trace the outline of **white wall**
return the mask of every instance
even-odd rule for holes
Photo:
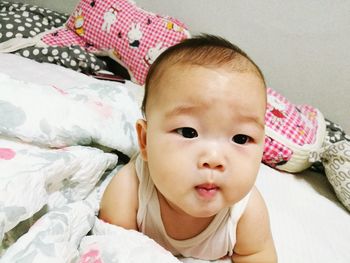
[[[135,0],[137,4],[150,11],[173,16],[185,22],[193,33],[203,32],[221,35],[238,45],[250,55],[261,68],[265,75],[268,85],[280,92],[293,102],[298,104],[307,103],[319,108],[325,116],[340,124],[350,133],[350,1],[344,0],[205,0]],[[35,2],[47,6],[51,6],[62,11],[70,12],[78,1],[74,0],[20,0],[24,2],[31,3]]]
[[[280,0],[189,0],[168,1],[160,0],[135,0],[138,4],[149,10],[174,16],[187,24],[193,33],[204,32],[222,35],[238,45],[250,55],[261,68],[265,75],[268,85],[280,92],[293,102],[298,104],[307,103],[319,108],[325,116],[342,125],[350,133],[350,127],[350,1],[338,0]]]

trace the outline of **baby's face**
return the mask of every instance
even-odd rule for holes
[[[265,89],[262,80],[252,73],[230,72],[226,69],[221,68],[217,69],[197,66],[172,66],[171,70],[166,71],[157,84],[156,90],[148,101],[146,139],[146,152],[142,155],[148,163],[151,176],[158,190],[173,207],[194,217],[208,217],[214,215],[224,208],[232,205],[244,197],[250,190],[254,184],[262,156],[264,139]]]

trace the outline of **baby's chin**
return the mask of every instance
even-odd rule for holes
[[[193,214],[192,216],[195,218],[212,218],[216,216],[221,210],[214,212],[206,212],[202,213],[204,212]]]
[[[200,209],[195,209],[191,208],[187,213],[184,209],[184,212],[192,217],[197,218],[209,218],[214,217],[223,210],[228,209],[225,207],[221,207],[219,208],[210,208],[204,209],[206,208]]]

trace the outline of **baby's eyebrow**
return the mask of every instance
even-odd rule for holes
[[[183,104],[185,105],[179,105],[173,108],[166,112],[166,117],[170,117],[174,116],[179,115],[189,114],[199,110],[201,107],[200,105],[196,105],[192,104],[188,105]]]
[[[182,104],[174,107],[165,113],[165,115],[167,118],[175,116],[182,115],[197,113],[203,110],[203,107],[209,107],[211,106],[207,103],[201,102],[198,103]],[[246,112],[244,113],[238,113],[237,117],[246,123],[252,124],[257,127],[257,129],[261,130],[265,130],[265,125],[264,118],[258,118],[260,117],[252,114],[247,114]]]
[[[257,116],[244,114],[244,116],[241,116],[242,121],[247,123],[252,124],[258,128],[258,129],[263,130],[265,129],[265,124],[264,119],[262,119]]]

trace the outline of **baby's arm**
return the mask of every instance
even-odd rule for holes
[[[133,161],[131,161],[122,168],[113,178],[107,187],[103,195],[100,206],[99,218],[111,224],[114,224],[127,229],[131,229],[138,230],[137,225],[136,219],[138,206],[138,186],[139,182],[135,170],[135,165]]]
[[[275,248],[270,228],[269,218],[267,209],[263,199],[258,190],[254,186],[247,207],[238,224],[237,229],[237,240],[232,258],[233,262],[237,263],[242,262],[277,262],[277,257]]]

